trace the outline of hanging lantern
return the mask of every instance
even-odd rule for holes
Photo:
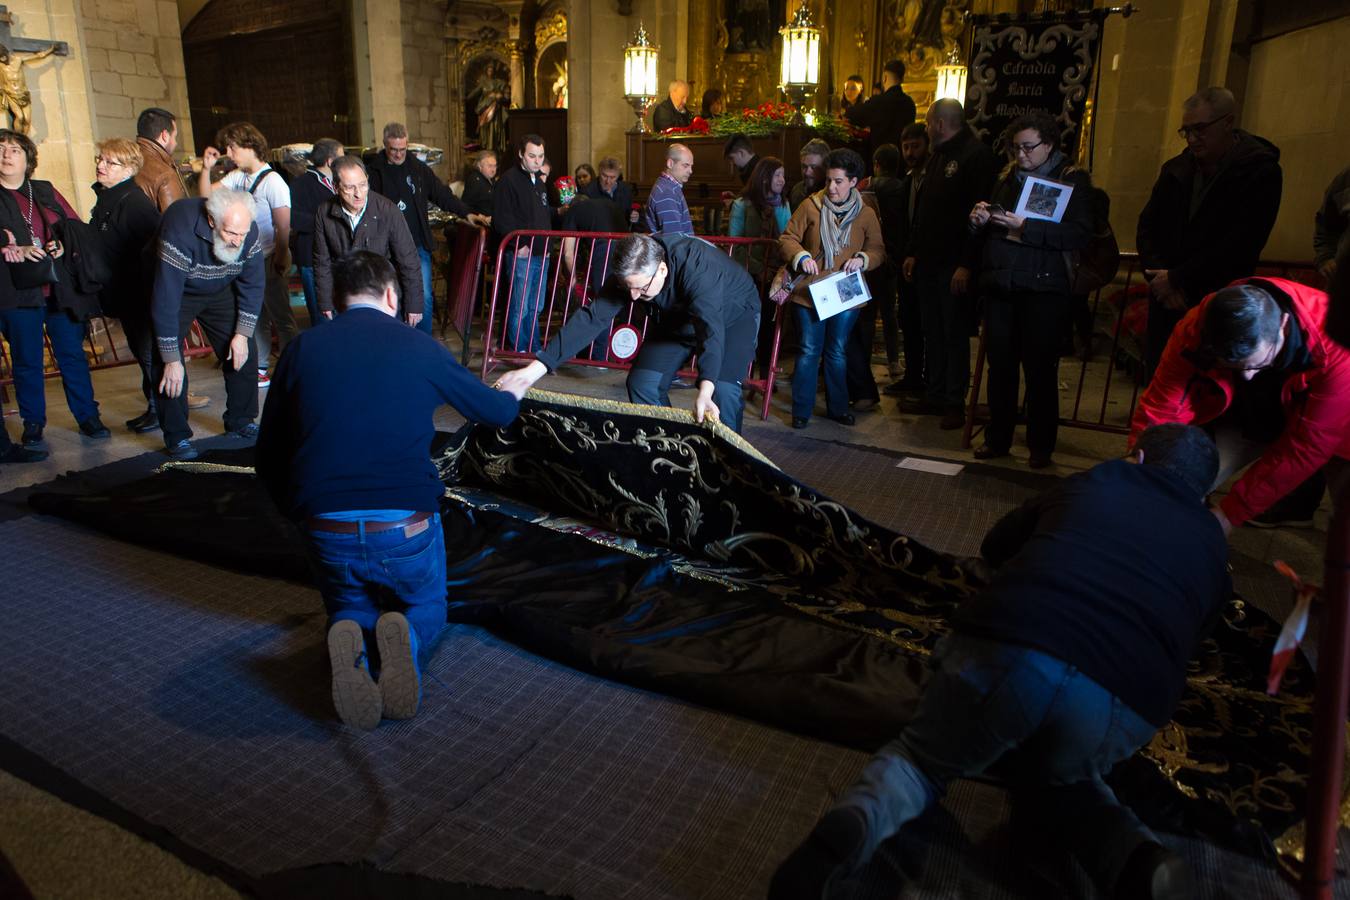
[[[797,110],[794,122],[799,124],[802,120],[802,109],[808,97],[814,93],[819,83],[821,30],[812,23],[811,16],[806,0],[802,0],[791,23],[781,29],[782,47],[780,78],[780,88],[793,100]]]
[[[964,104],[966,96],[967,77],[968,71],[966,65],[961,62],[958,50],[953,46],[943,64],[937,67],[937,83],[935,99],[953,99]]]
[[[659,48],[651,45],[644,26],[640,23],[631,43],[624,47],[624,96],[633,106],[638,119],[636,129],[639,133],[649,131],[645,119],[646,111],[659,92],[658,81],[658,67]]]

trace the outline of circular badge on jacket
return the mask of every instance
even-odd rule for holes
[[[951,160],[946,165],[944,169],[945,177],[952,177],[958,172],[958,162],[955,160]]]
[[[610,352],[613,357],[624,362],[636,356],[641,344],[641,337],[639,332],[633,325],[625,324],[615,328],[610,337]]]

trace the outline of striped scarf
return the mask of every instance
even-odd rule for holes
[[[862,202],[860,193],[854,188],[843,203],[836,204],[830,200],[824,191],[820,192],[820,233],[823,258],[823,271],[832,271],[835,267],[834,261],[836,256],[842,254],[850,239],[851,227],[861,211]]]

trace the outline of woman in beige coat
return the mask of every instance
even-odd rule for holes
[[[821,320],[808,290],[810,284],[836,273],[876,269],[884,260],[884,245],[879,217],[871,207],[864,205],[856,184],[865,172],[863,159],[851,149],[834,150],[826,159],[825,189],[807,197],[797,208],[779,239],[782,258],[786,260],[792,298],[801,336],[801,345],[792,380],[792,427],[806,428],[814,407],[818,369],[823,354],[828,418],[846,425],[854,425],[854,417],[849,411],[845,371],[847,342],[862,307],[857,306]],[[781,291],[774,299],[782,300]]]

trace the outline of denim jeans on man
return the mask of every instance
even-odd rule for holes
[[[630,403],[670,407],[669,390],[678,371],[691,360],[695,349],[695,337],[692,330],[678,334],[668,334],[653,328],[634,361],[626,381]],[[755,308],[743,312],[738,318],[724,325],[724,348],[721,367],[714,381],[713,401],[718,408],[722,424],[739,434],[743,423],[743,382],[754,358],[761,311]]]
[[[847,345],[861,308],[857,306],[822,321],[813,307],[793,304],[799,328],[801,344],[792,379],[792,414],[794,418],[810,418],[815,405],[817,375],[823,355],[828,415],[834,417],[846,415],[850,408],[846,374],[847,370]]]
[[[420,262],[423,291],[423,316],[416,327],[429,335],[433,334],[434,310],[434,290],[432,278],[432,251],[418,247],[418,251]]]
[[[60,373],[67,404],[77,424],[98,416],[99,408],[94,396],[90,374],[83,344],[86,327],[84,323],[73,321],[66,312],[47,300],[47,307],[26,307],[0,310],[0,329],[10,344],[11,362],[18,407],[25,424],[45,425],[47,421],[43,364],[44,343],[43,330],[45,326]]]
[[[365,633],[368,653],[375,649],[374,626],[382,612],[403,612],[416,636],[421,656],[429,653],[446,623],[446,564],[444,538],[439,513],[430,518],[410,526],[381,531],[341,533],[307,529],[310,563],[329,616],[329,627],[339,620],[355,621]],[[407,510],[362,510],[328,515],[337,520],[370,522],[398,521],[413,514]]]
[[[958,634],[944,639],[934,651],[935,670],[914,717],[899,738],[884,746],[868,763],[858,781],[841,795],[834,808],[851,807],[862,811],[868,836],[860,859],[868,859],[880,844],[936,801],[953,778],[978,775],[1011,751],[1019,786],[1040,794],[1034,800],[1057,803],[1057,818],[1065,827],[1061,838],[1088,872],[1109,888],[1114,885],[1131,853],[1143,842],[1157,840],[1128,807],[1122,806],[1102,778],[1117,764],[1151,739],[1157,728],[1070,664],[1032,649]]]
[[[314,276],[314,268],[310,266],[297,266],[305,298],[306,305],[310,320],[310,328],[325,320],[317,305],[317,293]]]
[[[527,352],[542,349],[539,337],[538,321],[543,295],[544,257],[542,248],[536,248],[537,252],[532,252],[527,256],[515,256],[508,304],[506,314],[505,349]]]

